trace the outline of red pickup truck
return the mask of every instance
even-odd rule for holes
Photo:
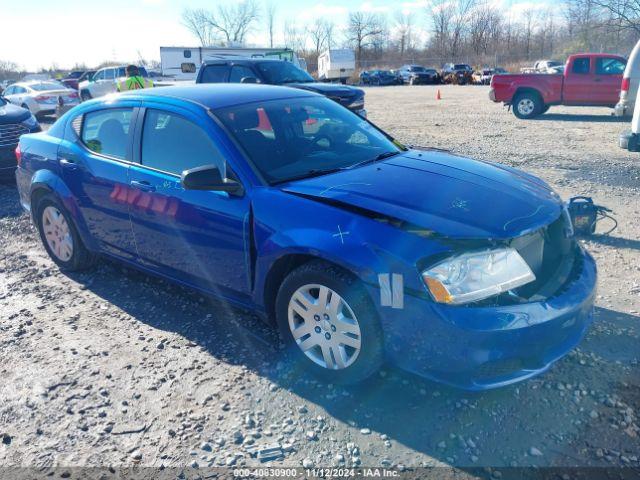
[[[518,74],[494,75],[491,82],[490,99],[495,102],[500,102],[512,106],[515,116],[522,119],[529,119],[544,113],[553,105],[583,106],[605,106],[614,107],[619,99],[623,74],[627,60],[621,56],[606,54],[577,54],[569,57],[565,66],[564,74]]]

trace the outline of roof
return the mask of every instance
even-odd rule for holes
[[[321,95],[304,90],[279,86],[243,84],[206,84],[152,88],[143,90],[134,90],[121,95],[133,95],[145,100],[156,98],[167,99],[175,99],[194,102],[212,109],[224,108],[236,105],[269,100],[292,98],[301,98]]]
[[[274,58],[266,58],[262,57],[258,58],[251,58],[243,56],[223,53],[224,54],[212,54],[203,59],[203,64],[218,63],[225,61],[233,61],[234,63],[245,62],[249,63],[276,62],[283,62],[285,61],[280,59]]]

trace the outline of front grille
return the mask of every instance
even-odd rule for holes
[[[24,134],[29,133],[29,129],[21,124],[9,124],[5,125],[0,125],[0,148],[13,147],[17,146],[20,136]]]

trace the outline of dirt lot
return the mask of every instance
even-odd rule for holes
[[[501,469],[512,466],[640,466],[638,407],[640,403],[640,229],[639,216],[640,158],[616,147],[617,136],[626,125],[609,116],[611,110],[555,108],[538,120],[523,122],[488,100],[485,87],[443,87],[440,102],[433,87],[391,87],[366,90],[369,118],[404,142],[446,148],[455,152],[514,165],[544,178],[565,197],[584,194],[613,209],[621,224],[611,237],[596,237],[585,244],[597,259],[600,275],[595,323],[580,347],[542,376],[512,387],[479,394],[460,392],[387,368],[376,378],[354,389],[319,384],[294,365],[282,361],[274,333],[250,314],[104,261],[94,271],[72,276],[62,275],[46,256],[27,217],[20,210],[15,186],[0,185],[0,466],[161,466],[261,465],[255,451],[276,443],[284,455],[269,465],[329,465],[493,467],[487,474],[499,478]]]

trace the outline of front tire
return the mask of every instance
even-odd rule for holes
[[[294,358],[308,370],[325,381],[337,384],[353,384],[368,378],[381,367],[383,359],[383,337],[376,311],[366,291],[355,277],[341,268],[323,261],[312,261],[291,272],[281,285],[276,301],[276,317],[280,332]]]
[[[513,102],[513,111],[515,116],[520,119],[531,119],[541,114],[544,105],[539,95],[527,92],[528,93],[522,93],[517,95]]]
[[[56,197],[50,194],[45,194],[35,206],[35,214],[36,224],[43,244],[50,257],[63,271],[77,271],[87,269],[95,263],[95,256],[86,249],[69,214]]]

